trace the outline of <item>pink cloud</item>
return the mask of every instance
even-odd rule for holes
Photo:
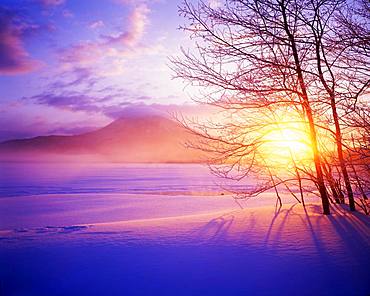
[[[24,47],[22,39],[22,29],[13,25],[10,17],[6,15],[6,11],[0,13],[0,75],[9,75],[22,74],[30,72],[35,70],[40,66],[40,62],[32,59],[29,54]]]
[[[135,7],[133,11],[129,17],[129,28],[128,32],[120,35],[117,40],[127,46],[133,46],[137,44],[141,39],[144,35],[146,26],[148,23],[148,15],[150,11],[147,5],[143,4]]]
[[[101,40],[95,41],[87,41],[83,43],[77,44],[71,48],[62,52],[61,60],[64,65],[84,67],[94,64],[95,65],[106,58],[116,58],[122,57],[132,51],[133,48],[137,49],[142,39],[149,21],[148,16],[150,10],[146,4],[141,4],[134,7],[128,17],[127,30],[119,34],[115,34],[102,36]],[[90,25],[95,28],[101,25],[101,23],[94,23]]]
[[[99,21],[95,21],[89,24],[89,28],[94,30],[101,27],[104,27],[105,24],[104,23],[102,20],[97,20]]]
[[[113,1],[120,4],[129,5],[135,5],[148,4],[156,2],[159,2],[163,0],[115,0]]]
[[[41,3],[46,6],[58,6],[64,4],[65,0],[40,0]]]
[[[145,29],[148,23],[148,15],[150,10],[146,4],[140,4],[134,8],[128,17],[128,29],[124,32],[118,35],[114,35],[104,36],[105,42],[102,44],[107,45],[116,45],[131,46],[135,46],[142,38],[145,32]]]
[[[81,67],[89,66],[89,65],[94,63],[101,58],[104,54],[104,47],[98,43],[90,42],[86,42],[77,44],[67,50],[63,51],[60,57],[61,62],[66,65],[70,64],[71,65],[77,65],[77,64]]]

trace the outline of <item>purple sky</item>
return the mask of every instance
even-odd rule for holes
[[[0,141],[12,138],[49,134],[68,134],[81,132],[104,125],[120,115],[128,107],[134,111],[135,107],[152,106],[165,111],[167,105],[172,111],[176,105],[188,104],[191,91],[182,81],[171,80],[171,71],[168,67],[168,56],[180,53],[180,46],[189,47],[190,43],[186,35],[176,28],[185,21],[177,14],[177,7],[181,1],[165,0],[102,0],[98,1],[70,0],[2,0],[0,6],[0,111]]]

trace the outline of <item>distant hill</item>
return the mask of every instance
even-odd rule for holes
[[[21,139],[6,141],[0,144],[0,160],[37,160],[42,159],[48,161],[53,160],[57,161],[67,159],[128,162],[201,162],[202,158],[201,153],[196,150],[184,147],[185,142],[195,140],[194,136],[185,130],[180,124],[173,120],[157,115],[140,115],[136,116],[127,116],[119,119],[102,128],[92,132],[71,136],[43,136],[27,139]]]

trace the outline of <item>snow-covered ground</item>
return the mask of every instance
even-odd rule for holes
[[[304,208],[289,197],[285,197],[286,204],[278,212],[274,206],[275,197],[268,193],[258,199],[241,204],[242,208],[216,186],[217,180],[210,176],[206,168],[194,165],[83,165],[77,166],[50,164],[6,164],[1,171],[0,228],[0,295],[294,295],[369,295],[370,291],[370,223],[369,218],[359,213],[351,213],[340,207],[334,207],[332,216],[323,216],[317,199],[307,197],[308,207]]]

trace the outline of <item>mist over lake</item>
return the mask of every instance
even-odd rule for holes
[[[0,168],[0,193],[0,197],[49,194],[94,193],[127,193],[132,194],[139,193],[173,195],[183,194],[188,195],[194,194],[214,195],[222,191],[219,185],[226,184],[235,188],[242,185],[236,182],[224,180],[212,175],[207,166],[194,164],[133,164],[111,163],[92,163],[86,162],[82,163],[38,162],[2,162]],[[248,185],[243,182],[243,186]]]

